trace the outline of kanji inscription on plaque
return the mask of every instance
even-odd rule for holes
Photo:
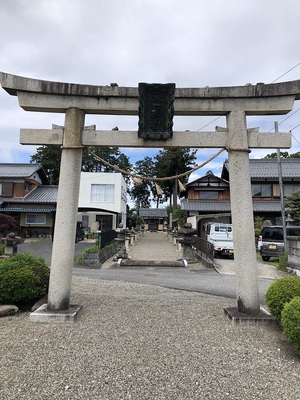
[[[173,132],[174,99],[175,89],[175,84],[171,83],[165,84],[157,84],[139,83],[139,125],[138,136],[142,138],[156,140],[172,138]]]

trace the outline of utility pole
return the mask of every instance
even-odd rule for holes
[[[280,154],[280,150],[278,147],[277,151],[277,155],[278,171],[279,179],[280,197],[281,211],[283,230],[284,250],[286,253],[287,249],[287,242],[286,221],[285,217],[284,198],[283,186],[282,175],[282,168]],[[275,130],[275,132],[278,133],[278,123],[276,120],[274,124]]]

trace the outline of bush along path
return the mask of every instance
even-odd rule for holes
[[[286,338],[291,344],[299,356],[300,354],[300,278],[296,276],[286,276],[288,277],[279,278],[270,285],[266,293],[266,303],[271,314],[273,315],[280,325]]]
[[[50,274],[50,270],[43,257],[38,257],[25,253],[23,254],[19,254],[6,258],[0,260],[0,316],[12,315],[20,310],[29,310],[35,302],[47,294]]]

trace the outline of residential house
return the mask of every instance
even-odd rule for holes
[[[57,200],[58,186],[50,185],[48,180],[40,164],[0,164],[0,213],[5,213],[11,215],[18,221],[20,228],[18,234],[22,236],[44,236],[53,235]],[[105,229],[115,229],[121,223],[126,224],[126,183],[120,173],[93,173],[81,172],[81,179],[78,212],[78,221],[82,221],[86,230],[94,232]]]
[[[186,185],[186,191],[182,193],[181,207],[186,213],[188,219],[198,231],[200,235],[205,229],[205,224],[209,221],[219,220],[219,222],[230,223],[231,219],[230,191],[229,184],[230,179],[228,161],[224,162],[220,178],[216,176],[210,171],[204,176]],[[269,220],[273,224],[282,224],[279,178],[279,169],[277,159],[250,159],[250,174],[252,194],[254,219],[257,215],[265,220]],[[284,197],[288,196],[295,191],[300,190],[300,159],[294,158],[280,160],[282,175]]]
[[[78,216],[78,220],[82,222],[84,228],[94,232],[105,230],[115,229],[122,223],[125,228],[126,225],[126,220],[127,212],[126,208],[127,200],[127,190],[126,183],[121,173],[115,173],[81,172]]]
[[[53,224],[56,205],[57,187],[49,185],[48,179],[41,165],[39,164],[0,164],[0,212],[11,215],[18,221],[20,228],[19,234],[23,236],[30,235],[51,235]]]

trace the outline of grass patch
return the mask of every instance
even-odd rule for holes
[[[256,253],[257,261],[259,261],[266,264],[270,265],[277,268],[278,270],[279,268],[279,258],[273,257],[275,258],[271,257],[269,261],[266,261],[262,260],[262,258],[258,249],[257,251],[256,249]]]
[[[100,249],[100,247],[99,240],[97,240],[92,246],[87,248],[79,255],[75,261],[76,265],[80,265],[84,264],[84,255],[86,254],[97,253],[100,255],[110,249],[116,249],[117,247],[117,243],[114,241],[113,241],[105,246],[103,249]]]

